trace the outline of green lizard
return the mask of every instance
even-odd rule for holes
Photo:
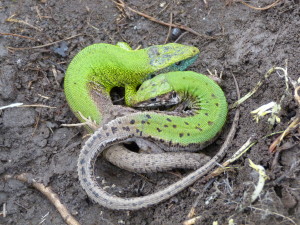
[[[113,87],[125,87],[125,102],[129,107],[131,104],[131,99],[134,95],[138,86],[145,80],[159,73],[171,71],[184,70],[195,61],[200,51],[195,47],[172,43],[164,45],[158,45],[138,50],[133,50],[125,43],[121,42],[116,45],[112,45],[103,43],[98,44],[94,44],[85,48],[76,55],[68,66],[65,77],[64,87],[66,98],[73,112],[80,121],[85,122],[87,118],[90,118],[95,126],[88,124],[90,133],[100,125],[106,115],[108,117],[107,106],[102,104],[103,98],[110,99],[110,92]],[[98,94],[101,94],[100,98]]]
[[[116,45],[104,44],[105,43],[90,45],[77,54],[71,62],[67,70],[65,78],[65,91],[66,97],[71,108],[79,120],[86,122],[89,117],[93,120],[86,124],[89,132],[93,132],[98,127],[115,118],[136,111],[130,108],[112,104],[109,93],[112,88],[116,86],[121,86],[125,87],[125,98],[130,105],[130,98],[134,96],[136,87],[144,80],[149,78],[154,75],[164,71],[183,70],[193,63],[199,54],[199,50],[194,47],[178,44],[159,45],[139,50],[133,50],[125,43],[120,42]],[[169,154],[142,155],[128,151],[123,146],[119,145],[113,147],[118,150],[108,149],[105,152],[105,157],[114,164],[125,169],[136,172],[149,171],[153,172],[166,170],[174,168],[198,168],[207,158],[199,155],[189,153]],[[118,159],[121,156],[129,159],[121,165]],[[151,162],[148,167],[142,166],[145,160]]]
[[[203,75],[188,71],[186,72],[172,72],[165,74],[161,74],[143,83],[139,90],[138,99],[132,99],[133,102],[137,101],[141,102],[140,105],[144,105],[144,100],[156,102],[166,99],[174,103],[178,98],[183,106],[182,111],[168,112],[155,111],[133,113],[113,120],[106,124],[94,133],[89,139],[81,151],[78,161],[78,172],[80,183],[89,196],[98,203],[106,207],[113,209],[117,209],[134,210],[150,206],[169,198],[197,180],[205,171],[213,166],[221,153],[210,160],[207,164],[181,180],[166,188],[160,191],[147,196],[132,198],[122,198],[110,195],[100,187],[96,180],[94,173],[94,165],[97,158],[103,151],[107,147],[129,140],[138,140],[143,139],[167,151],[174,151],[185,150],[194,151],[203,148],[212,142],[217,136],[226,121],[227,111],[227,104],[225,96],[221,89],[214,81]]]

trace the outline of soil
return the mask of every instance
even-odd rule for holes
[[[251,137],[258,142],[232,165],[232,169],[224,173],[208,184],[199,181],[167,201],[147,209],[136,211],[117,211],[109,210],[92,202],[80,186],[77,178],[76,165],[79,152],[85,141],[83,137],[86,133],[83,127],[64,127],[60,125],[78,122],[67,104],[63,90],[64,73],[72,57],[84,47],[94,43],[104,42],[113,44],[124,40],[134,48],[164,43],[168,33],[168,27],[151,21],[127,10],[126,15],[117,9],[113,1],[103,1],[89,0],[85,1],[23,0],[16,1],[2,0],[0,4],[1,33],[11,33],[25,36],[33,39],[8,35],[0,35],[0,106],[5,106],[13,103],[36,104],[51,106],[56,108],[28,107],[6,108],[0,112],[0,177],[6,174],[20,174],[26,172],[32,174],[36,180],[50,187],[57,193],[61,200],[81,224],[183,224],[198,195],[202,196],[195,208],[195,216],[201,216],[195,224],[212,224],[214,220],[226,225],[231,218],[237,224],[300,224],[300,203],[299,142],[296,131],[284,139],[289,148],[277,155],[268,153],[268,148],[279,134],[267,135],[285,129],[299,108],[291,95],[285,94],[286,85],[281,71],[272,74],[269,78],[253,96],[241,105],[241,113],[237,133],[226,155],[226,160]],[[126,2],[129,6],[166,22],[170,21],[170,13],[173,13],[173,22],[186,25],[203,35],[218,36],[217,40],[188,33],[177,42],[198,47],[201,51],[200,57],[189,70],[207,74],[208,69],[223,74],[222,86],[229,103],[233,103],[237,97],[232,75],[236,76],[242,96],[249,92],[271,67],[287,67],[290,79],[294,81],[299,80],[300,38],[300,7],[299,0],[285,0],[267,10],[257,10],[233,1],[229,4],[224,1],[141,1],[133,0]],[[62,217],[50,202],[37,190],[19,181],[0,179],[0,224],[64,224]],[[142,196],[162,188],[179,179],[177,175],[184,176],[190,171],[177,170],[172,173],[159,173],[142,176],[124,171],[103,161],[99,166],[101,175],[110,185],[115,184],[114,192],[121,192],[126,196]],[[269,126],[266,115],[257,124],[249,112],[272,101],[279,102],[283,94],[287,97],[282,101],[280,114],[281,122],[274,126]],[[258,174],[249,165],[248,159],[264,167],[269,177],[257,201],[250,204],[250,197],[258,180]],[[218,140],[205,151],[208,155],[214,155],[224,140],[232,122],[234,110],[231,110],[223,133]],[[250,1],[253,5],[262,7],[270,4],[274,1]],[[169,38],[170,43],[178,37],[177,30],[173,31],[174,35]],[[14,15],[15,20],[10,22],[5,20]],[[6,217],[1,213],[6,205]],[[289,94],[294,90],[289,83]],[[30,47],[41,45],[47,46],[35,48]]]

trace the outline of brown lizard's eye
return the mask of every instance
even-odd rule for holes
[[[156,98],[151,98],[150,100],[151,102],[155,102],[156,100]]]
[[[172,98],[176,98],[177,97],[177,93],[175,92],[173,92],[172,97]]]

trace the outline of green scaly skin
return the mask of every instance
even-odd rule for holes
[[[178,97],[184,106],[183,112],[139,112],[120,117],[106,124],[94,133],[86,143],[81,151],[78,162],[78,173],[80,182],[89,197],[101,205],[112,209],[135,210],[156,204],[171,197],[197,180],[205,172],[212,167],[220,155],[216,156],[205,165],[189,175],[170,186],[162,190],[147,196],[132,198],[122,198],[111,195],[102,189],[97,182],[94,173],[94,165],[97,158],[107,147],[130,140],[138,140],[142,139],[157,145],[158,147],[168,151],[188,150],[192,151],[200,149],[211,143],[218,135],[226,120],[227,112],[227,103],[223,92],[217,84],[206,76],[188,71],[186,72],[172,72],[165,74],[160,74],[151,80],[144,82],[140,88],[137,101],[158,102],[167,97],[171,102]],[[146,99],[142,98],[144,92]]]
[[[102,103],[103,99],[99,98],[98,93],[110,100],[109,95],[112,88],[117,87],[125,87],[125,102],[130,107],[132,97],[135,95],[137,87],[144,81],[159,73],[171,71],[180,71],[184,70],[195,61],[199,53],[198,49],[194,47],[174,43],[163,45],[158,45],[138,50],[133,50],[125,43],[119,43],[116,45],[101,43],[99,44],[94,44],[85,48],[76,55],[70,63],[66,72],[64,87],[66,98],[73,112],[80,121],[85,122],[86,118],[90,118],[97,126],[100,126],[104,116],[107,112],[107,108]],[[95,127],[91,125],[89,131],[93,131]]]

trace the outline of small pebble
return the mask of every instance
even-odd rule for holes
[[[59,46],[59,47],[54,48],[53,51],[59,55],[63,57],[66,57],[67,55],[66,53],[68,49],[67,43],[65,42],[61,42]]]
[[[182,33],[182,30],[178,28],[173,28],[171,34],[171,36],[172,40],[176,40]]]

